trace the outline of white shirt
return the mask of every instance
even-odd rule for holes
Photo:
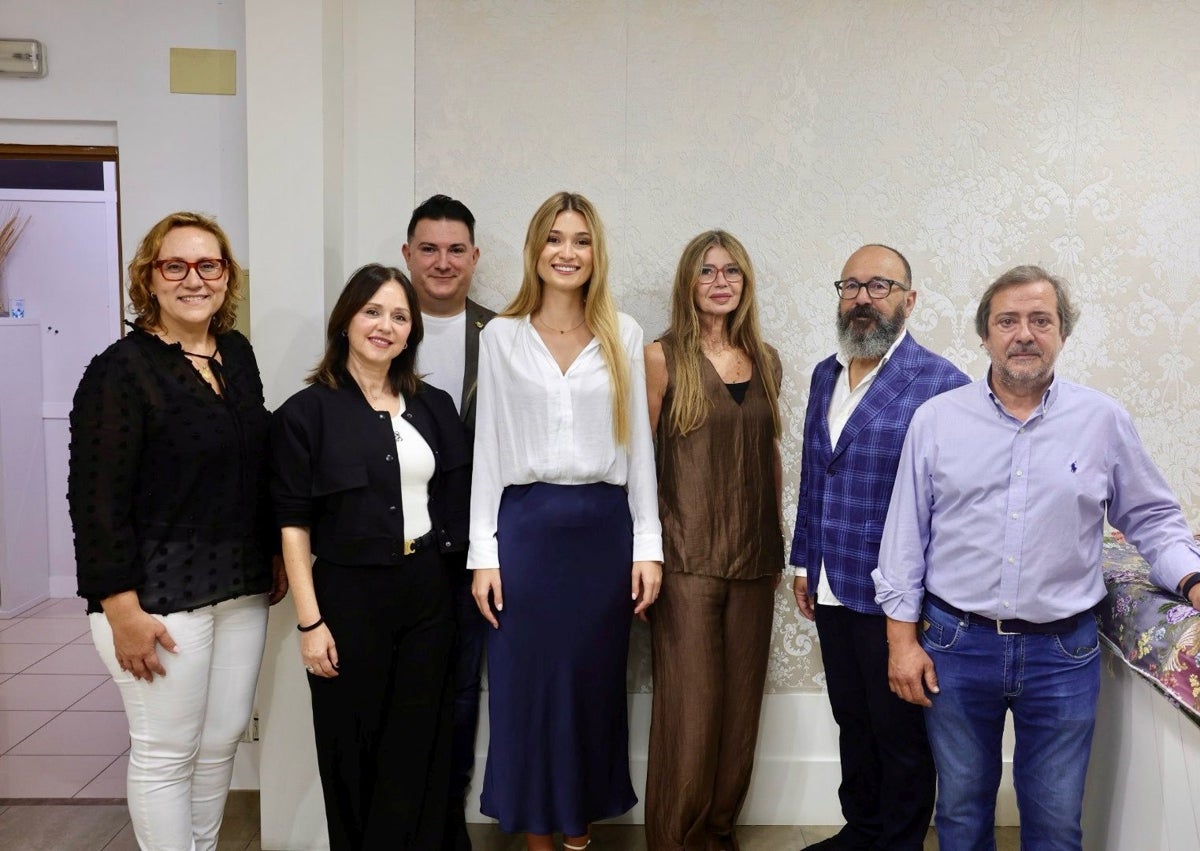
[[[662,561],[661,527],[658,515],[657,486],[646,396],[642,329],[629,315],[618,314],[621,343],[628,359],[630,375],[628,406],[631,436],[629,449],[617,445],[612,434],[612,405],[608,372],[597,340],[591,340],[564,374],[528,318],[496,317],[481,332],[477,390],[477,412],[471,502],[469,569],[500,567],[495,535],[502,492],[506,486],[532,483],[579,484],[605,482],[626,487],[633,524],[633,560]]]
[[[874,379],[906,336],[907,330],[903,329],[876,366],[863,378],[852,391],[849,386],[849,373],[850,361],[839,351],[836,356],[837,361],[842,367],[842,371],[835,382],[828,409],[828,428],[830,436],[831,447],[836,447],[845,426],[873,383]],[[817,596],[817,604],[839,606],[843,605],[836,596],[829,582],[822,581],[825,568],[822,562],[818,579]]]
[[[452,397],[456,408],[461,414],[461,400],[465,369],[466,309],[452,317],[433,316],[422,313],[424,336],[419,348],[416,369],[429,384],[445,391]]]
[[[401,502],[404,524],[404,535],[407,539],[420,537],[433,528],[428,509],[429,498],[428,493],[429,483],[436,471],[435,460],[432,450],[418,431],[402,416],[407,407],[401,395],[399,411],[391,420],[397,448],[396,455],[401,474]]]

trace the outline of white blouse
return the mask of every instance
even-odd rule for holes
[[[496,317],[481,331],[477,391],[477,412],[472,483],[470,543],[467,566],[472,569],[499,567],[496,533],[501,494],[506,486],[532,483],[579,484],[605,482],[626,487],[633,524],[633,560],[662,561],[661,527],[658,515],[657,486],[646,395],[642,329],[629,315],[618,314],[621,341],[629,361],[630,381],[628,407],[631,429],[630,448],[617,446],[612,433],[612,406],[608,371],[597,340],[591,340],[564,374],[528,317]]]

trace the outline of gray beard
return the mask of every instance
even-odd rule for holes
[[[905,320],[903,305],[899,303],[890,318],[886,316],[872,305],[857,305],[845,314],[839,313],[837,317],[838,338],[841,352],[846,359],[878,360],[886,354],[904,328]],[[855,334],[851,325],[852,319],[870,315],[875,320],[873,328],[864,334]]]

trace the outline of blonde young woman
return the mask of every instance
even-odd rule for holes
[[[750,781],[769,649],[774,595],[784,560],[781,532],[778,394],[782,371],[777,351],[762,341],[758,322],[753,268],[744,246],[729,233],[715,229],[696,236],[685,248],[675,276],[670,331],[645,349],[650,421],[656,433],[656,456],[665,558],[662,596],[651,616],[654,691],[647,785],[646,830],[650,850],[738,848],[734,827]]]
[[[544,201],[529,224],[524,251],[525,271],[518,297],[481,333],[469,568],[474,569],[473,592],[481,612],[494,628],[488,638],[490,744],[480,808],[508,832],[523,832],[530,851],[553,848],[553,834],[562,833],[566,850],[588,847],[590,822],[619,815],[637,803],[629,777],[625,674],[631,616],[643,616],[659,594],[662,554],[651,437],[646,406],[641,327],[615,310],[608,287],[604,233],[594,208],[583,196],[562,192]]]

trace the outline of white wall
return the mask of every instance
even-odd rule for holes
[[[72,531],[66,498],[68,469],[69,415],[74,392],[88,362],[117,336],[120,326],[120,278],[117,253],[117,201],[114,164],[103,163],[104,191],[0,189],[0,209],[16,211],[29,218],[18,243],[3,265],[5,287],[10,297],[24,297],[26,318],[41,324],[38,337],[43,377],[38,398],[44,426],[45,465],[43,486],[46,496],[43,514],[49,533],[46,565],[31,562],[24,568],[33,572],[44,567],[51,597],[72,597],[77,589]]]
[[[163,215],[184,208],[215,214],[229,236],[236,257],[249,264],[246,187],[245,28],[243,0],[124,0],[115,3],[90,0],[0,0],[0,22],[6,35],[41,40],[47,49],[48,76],[41,79],[0,79],[0,142],[21,144],[114,145],[119,148],[120,236],[123,262],[127,264],[143,234]],[[169,92],[169,47],[228,49],[237,51],[237,94],[233,96],[179,95]],[[256,747],[243,745],[235,774],[235,786],[257,786]],[[60,572],[55,578],[54,593],[72,595],[75,587],[71,576]],[[65,425],[60,420],[50,424],[60,444],[65,441]],[[65,481],[65,468],[50,469],[52,481]],[[119,332],[110,321],[110,342]]]
[[[256,257],[270,257],[269,269],[260,268],[254,279],[253,335],[269,404],[273,408],[301,387],[302,378],[323,350],[324,319],[350,271],[368,261],[398,262],[413,198],[413,6],[402,0],[248,0],[245,11],[248,56],[249,224]],[[288,599],[271,619],[258,699],[263,735],[260,770],[263,848],[324,848],[323,808],[313,746],[308,691],[299,657],[293,606]]]
[[[246,137],[244,83],[245,33],[242,0],[127,0],[119,3],[64,0],[40,3],[0,0],[0,22],[8,34],[40,40],[46,47],[48,75],[41,79],[0,78],[0,143],[67,145],[116,145],[119,150],[120,259],[127,264],[143,235],[162,215],[184,208],[215,214],[231,239],[235,255],[244,263],[249,262],[246,220]],[[178,95],[169,92],[169,49],[175,47],[234,49],[239,54],[236,96]],[[56,557],[53,593],[74,593],[73,566]],[[61,404],[69,404],[71,390],[46,401],[58,406],[50,414],[62,418]],[[119,323],[106,320],[104,344],[119,337]],[[87,285],[94,286],[108,270],[101,268]],[[66,430],[60,426],[55,445],[62,443]],[[64,470],[54,467],[55,487]]]
[[[121,238],[126,261],[147,229],[166,213],[179,209],[196,209],[216,215],[232,241],[235,255],[247,262],[246,195],[246,135],[244,87],[245,30],[242,0],[126,0],[117,3],[88,0],[0,0],[0,20],[6,33],[43,41],[47,54],[48,75],[42,79],[0,79],[0,141],[13,143],[116,144],[120,155]],[[180,95],[169,92],[169,49],[173,47],[232,49],[239,55],[236,96]]]

